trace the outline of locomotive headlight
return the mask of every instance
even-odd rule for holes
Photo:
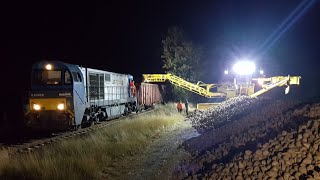
[[[52,65],[50,64],[48,64],[44,67],[48,70],[52,70]]]
[[[65,108],[65,107],[64,103],[60,103],[59,105],[58,103],[57,109],[60,110],[64,110]]]
[[[41,108],[42,107],[38,104],[33,104],[33,109],[37,111],[39,111]]]

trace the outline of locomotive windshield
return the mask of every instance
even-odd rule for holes
[[[33,72],[33,84],[38,85],[58,85],[62,84],[62,72],[59,70],[37,70]]]

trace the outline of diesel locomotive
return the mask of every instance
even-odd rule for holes
[[[152,93],[146,92],[139,92],[139,89],[148,89],[141,85],[137,92],[134,85],[133,76],[128,74],[122,74],[79,66],[58,61],[42,61],[36,63],[32,66],[31,77],[31,91],[29,92],[28,107],[25,113],[25,118],[26,126],[36,130],[64,130],[72,128],[85,127],[99,121],[110,119],[129,114],[134,111],[138,111],[144,102],[139,103],[137,98],[150,100],[147,95],[156,96],[151,98],[151,104],[162,101],[158,86],[152,89]]]

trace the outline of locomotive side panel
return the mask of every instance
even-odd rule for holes
[[[84,77],[86,77],[86,86],[87,108],[92,110],[89,111],[101,111],[105,112],[107,118],[112,118],[126,113],[128,106],[132,108],[132,105],[136,104],[136,98],[130,96],[129,89],[129,78],[133,77],[130,75],[116,73],[88,68],[82,68],[82,72],[85,73]]]
[[[106,97],[105,95],[105,100],[118,100],[118,102],[123,103],[128,101],[129,95],[129,88],[128,75],[113,73],[108,74],[109,78],[108,76],[109,81],[106,82],[105,91]]]
[[[86,75],[87,81],[87,92],[88,100],[89,104],[93,104],[101,106],[105,106],[117,104],[121,104],[135,100],[129,95],[129,84],[128,75],[124,74],[120,74],[111,72],[87,68],[87,77]]]

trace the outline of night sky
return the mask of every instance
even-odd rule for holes
[[[47,1],[33,2],[25,1],[0,4],[0,38],[1,88],[2,111],[15,112],[11,119],[17,119],[20,112],[23,92],[30,88],[29,78],[32,63],[42,60],[58,60],[98,69],[102,69],[122,73],[129,73],[139,79],[143,73],[161,73],[161,39],[169,27],[176,25],[182,27],[193,42],[204,47],[206,51],[206,57],[203,61],[203,70],[207,75],[203,80],[209,82],[215,82],[219,79],[225,67],[231,64],[237,56],[245,56],[256,49],[279,25],[301,1],[297,0],[228,0],[206,1],[185,0],[167,1],[163,0],[155,2],[156,1],[137,1],[71,2]],[[302,84],[299,89],[300,95],[316,96],[320,89],[319,81],[320,73],[320,3],[316,2],[266,53],[263,57],[256,59],[257,63],[264,68],[267,75],[302,75]]]

